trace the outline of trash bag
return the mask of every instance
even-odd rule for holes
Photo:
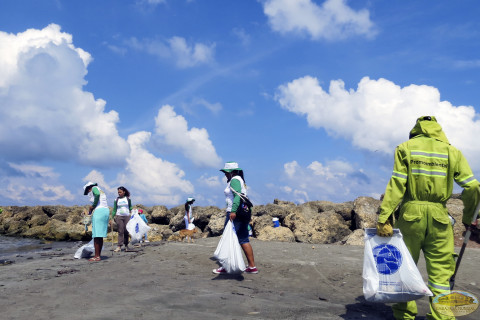
[[[363,290],[364,296],[367,301],[388,303],[399,302],[405,302],[418,299],[424,296],[433,296],[432,292],[428,289],[403,240],[403,237],[399,229],[394,229],[393,237],[384,237],[376,236],[376,228],[365,228],[365,240],[363,274]]]
[[[77,259],[83,258],[87,258],[94,253],[94,240],[92,239],[89,243],[84,245],[78,249],[74,255],[74,258]]]
[[[229,220],[225,228],[220,240],[214,253],[214,258],[218,260],[221,265],[229,274],[242,273],[246,268],[243,258],[242,253],[241,247],[238,240],[232,221]]]
[[[143,235],[149,231],[152,228],[148,226],[138,214],[138,210],[134,209],[126,226],[126,228],[132,239],[133,243],[137,242],[141,240]]]

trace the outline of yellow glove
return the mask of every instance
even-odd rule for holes
[[[391,223],[390,225],[390,221],[387,220],[385,223],[377,223],[377,235],[383,237],[389,237],[393,236],[393,229]]]

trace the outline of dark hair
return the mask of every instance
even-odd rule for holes
[[[116,189],[118,190],[122,190],[125,194],[126,197],[130,197],[130,193],[125,187],[121,186]]]
[[[232,170],[232,179],[234,176],[238,176],[237,175],[241,177],[245,184],[246,184],[243,172],[243,170]]]

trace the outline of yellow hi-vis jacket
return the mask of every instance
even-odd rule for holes
[[[420,117],[410,133],[410,140],[398,145],[395,151],[394,166],[392,175],[386,189],[383,201],[380,207],[379,223],[385,223],[389,217],[401,202],[416,201],[424,201],[440,203],[445,207],[447,201],[451,196],[453,188],[453,180],[463,188],[462,197],[464,207],[462,223],[471,224],[476,205],[480,199],[479,183],[474,176],[467,161],[459,150],[450,145],[441,127],[436,121],[435,117],[428,117],[432,119],[424,121],[427,117]]]

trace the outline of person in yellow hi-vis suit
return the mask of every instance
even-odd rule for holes
[[[466,226],[471,224],[476,205],[480,199],[480,184],[475,178],[467,161],[459,150],[450,145],[441,127],[433,116],[425,116],[419,118],[410,133],[409,140],[396,147],[393,172],[386,189],[377,223],[377,235],[382,236],[392,236],[392,228],[393,212],[401,202],[398,222],[394,225],[401,230],[406,245],[416,263],[418,262],[420,250],[422,250],[425,258],[428,276],[428,285],[434,296],[450,291],[449,280],[455,270],[453,227],[446,208],[446,203],[452,193],[454,181],[464,188],[462,195],[464,206],[462,221]],[[398,319],[414,319],[418,309],[414,300],[404,303],[398,303],[392,306],[394,317]],[[454,319],[454,317],[445,316],[435,311],[431,304],[434,297],[430,297],[430,307],[431,313],[427,313],[427,319]]]

